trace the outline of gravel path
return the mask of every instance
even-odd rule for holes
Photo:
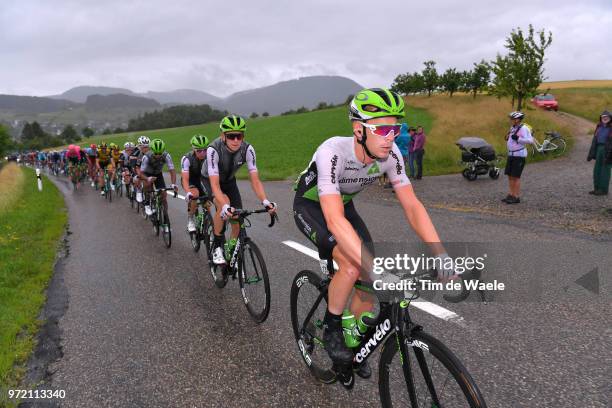
[[[508,192],[507,178],[503,175],[497,180],[493,180],[486,176],[481,176],[474,182],[467,181],[460,174],[427,177],[413,182],[416,193],[426,206],[458,211],[485,213],[506,217],[528,219],[551,226],[575,229],[596,234],[612,232],[612,200],[610,196],[592,196],[587,193],[593,188],[592,181],[593,162],[586,162],[592,136],[588,134],[594,129],[595,124],[584,119],[565,113],[550,112],[556,121],[568,126],[572,129],[575,142],[572,150],[567,156],[543,162],[527,164],[522,177],[521,204],[509,206],[500,201]],[[378,194],[385,200],[395,200],[392,191],[379,188]]]

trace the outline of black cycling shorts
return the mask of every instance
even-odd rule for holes
[[[242,209],[242,205],[241,196],[237,186],[236,180],[235,178],[226,183],[221,183],[220,186],[221,192],[227,195],[230,201],[230,206],[238,209]],[[202,177],[202,184],[211,200],[214,198],[209,178]]]
[[[162,173],[156,174],[149,173],[147,172],[143,172],[143,174],[147,177],[156,177],[154,184],[157,190],[158,189],[165,189],[166,187],[165,181]]]
[[[317,246],[319,253],[319,258],[323,260],[332,260],[332,252],[337,243],[335,239],[327,227],[320,203],[311,200],[296,196],[293,203],[294,219],[300,231],[312,242]],[[363,242],[370,250],[373,254],[372,238],[364,222],[357,212],[352,201],[352,200],[344,205],[344,214],[346,218],[351,224]]]
[[[524,157],[512,156],[508,156],[504,174],[511,177],[520,178],[526,163],[526,158]]]

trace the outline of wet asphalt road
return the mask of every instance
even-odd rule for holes
[[[370,359],[375,375],[368,381],[359,379],[351,393],[339,385],[323,386],[312,379],[298,353],[290,327],[289,292],[292,278],[300,269],[317,269],[318,262],[280,243],[288,239],[310,246],[294,225],[291,210],[291,192],[288,182],[265,183],[268,196],[280,205],[280,222],[272,229],[267,228],[267,216],[252,217],[253,225],[249,233],[264,253],[271,279],[272,297],[270,318],[262,325],[253,324],[246,311],[235,280],[221,290],[214,287],[203,253],[194,254],[184,230],[186,222],[185,203],[177,199],[170,199],[170,216],[173,223],[173,246],[168,251],[152,231],[150,223],[131,210],[125,197],[109,204],[88,186],[74,193],[63,178],[55,181],[65,195],[70,217],[70,254],[64,265],[64,281],[68,294],[68,309],[60,322],[64,357],[50,366],[52,388],[66,390],[65,407],[212,407],[315,406],[378,406],[377,355]],[[506,267],[506,294],[486,305],[476,302],[440,305],[461,315],[466,325],[460,326],[415,309],[412,317],[455,352],[471,372],[490,407],[609,407],[611,368],[610,284],[612,235],[595,236],[552,229],[530,221],[496,219],[492,216],[432,209],[430,213],[441,236],[447,241],[488,243],[499,264]],[[356,199],[356,205],[374,237],[396,242],[415,242],[396,203],[378,201],[366,192]],[[599,273],[599,295],[589,292],[572,282],[597,266]],[[252,208],[257,204],[247,182],[239,182],[245,207]]]

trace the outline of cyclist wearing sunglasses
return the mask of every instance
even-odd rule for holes
[[[221,136],[209,144],[206,155],[206,164],[202,168],[202,182],[208,194],[213,200],[216,210],[214,217],[214,240],[213,261],[216,265],[226,263],[223,253],[224,237],[223,232],[225,220],[231,217],[236,208],[242,208],[241,196],[237,186],[235,175],[239,168],[246,163],[252,188],[257,196],[270,213],[276,212],[276,204],[266,198],[264,187],[259,178],[256,163],[256,157],[254,147],[243,140],[246,130],[246,123],[243,118],[235,115],[230,115],[223,118],[220,123]],[[239,231],[239,225],[230,221],[232,227],[231,238],[237,238]]]
[[[349,118],[352,123],[353,137],[333,137],[320,144],[310,163],[298,179],[295,187],[296,193],[293,206],[295,222],[300,230],[317,246],[320,259],[329,266],[333,258],[339,267],[330,284],[328,306],[324,320],[324,337],[325,347],[331,359],[342,366],[350,365],[354,356],[345,344],[342,332],[342,315],[357,278],[372,281],[375,277],[371,274],[372,238],[364,222],[356,211],[352,198],[369,184],[374,184],[383,173],[387,175],[411,227],[424,242],[438,244],[430,244],[434,256],[446,257],[437,233],[426,210],[416,196],[406,174],[401,153],[394,141],[400,132],[401,125],[397,120],[404,117],[404,102],[397,94],[386,89],[372,88],[357,93],[350,104]],[[373,308],[373,297],[364,291],[356,290],[350,306],[351,312],[357,317]],[[358,375],[367,379],[372,373],[367,365],[361,364],[355,367]],[[442,276],[450,275],[453,271],[442,271]],[[362,243],[368,248],[363,250]]]
[[[162,171],[165,163],[171,176],[171,186],[175,191],[179,190],[176,184],[176,174],[171,156],[165,150],[166,144],[160,139],[153,139],[150,144],[150,151],[143,156],[141,164],[141,177],[144,181],[145,189],[151,191],[153,183],[157,189],[165,189],[166,186]],[[153,214],[153,210],[150,205],[150,202],[145,202],[145,213],[149,216]],[[166,191],[162,191],[162,199],[165,207],[167,206],[166,197]]]
[[[181,162],[182,173],[181,178],[181,183],[183,188],[186,193],[185,199],[189,205],[188,210],[188,224],[187,229],[190,233],[196,231],[194,216],[197,205],[197,201],[191,201],[191,199],[207,195],[201,181],[201,172],[206,156],[206,152],[209,142],[207,136],[196,134],[191,139],[192,151],[182,157]]]

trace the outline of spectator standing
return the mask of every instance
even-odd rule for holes
[[[409,158],[410,161],[409,165],[411,173],[411,176],[418,180],[422,178],[423,158],[425,151],[424,146],[426,141],[426,137],[422,126],[419,125],[416,130],[416,132],[412,136],[412,153]],[[416,160],[416,173],[415,175],[414,163]]]
[[[521,123],[526,114],[516,111],[509,114],[510,120],[512,125],[508,133],[505,138],[507,142],[507,161],[505,171],[509,181],[509,194],[501,201],[509,204],[516,204],[520,203],[520,178],[526,162],[527,152],[526,144],[533,144],[533,138],[528,127]]]
[[[612,114],[606,110],[600,116],[599,121],[595,129],[591,147],[588,154],[587,161],[595,159],[593,174],[594,189],[588,193],[598,196],[608,195],[611,175],[612,163]]]

